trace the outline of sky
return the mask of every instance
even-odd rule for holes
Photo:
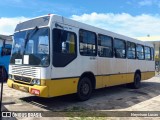
[[[56,14],[88,24],[101,28],[114,32],[125,35],[131,37],[157,36],[159,36],[160,32],[160,0],[4,0],[0,2],[0,34],[9,35],[14,34],[14,31],[16,24],[35,17],[44,15],[49,14]]]

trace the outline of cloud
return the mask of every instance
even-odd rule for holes
[[[24,21],[30,19],[25,17],[21,17],[7,18],[3,17],[1,18],[0,19],[0,34],[9,35],[13,34],[14,32],[14,30],[17,24]]]
[[[141,6],[149,6],[153,5],[154,1],[155,0],[143,0],[137,3]]]
[[[159,7],[160,9],[160,1],[158,0],[142,0],[138,2],[138,6],[139,5],[143,7],[148,6],[155,7]]]
[[[156,36],[160,34],[160,15],[158,14],[155,15],[143,14],[135,16],[133,16],[127,13],[116,14],[110,13],[98,13],[94,12],[90,14],[74,15],[73,14],[70,18],[81,22],[95,26],[101,28],[114,32],[128,36],[133,37],[138,37],[150,35],[151,36]],[[0,18],[0,34],[9,35],[13,34],[15,28],[18,23],[30,19],[22,16],[23,17],[6,18],[4,17]]]
[[[135,16],[133,16],[127,13],[116,14],[110,13],[98,13],[94,12],[90,14],[84,14],[79,16],[77,15],[72,15],[71,18],[72,19],[88,24],[101,28],[115,32],[121,34],[132,37],[136,37],[147,36],[148,34],[151,36],[155,36],[159,35],[160,31],[160,16],[159,14],[155,15],[143,14]]]

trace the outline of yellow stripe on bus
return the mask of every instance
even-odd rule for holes
[[[66,78],[51,80],[41,80],[41,86],[35,85],[28,85],[15,82],[12,80],[8,79],[7,83],[9,87],[13,88],[13,84],[19,86],[24,87],[28,87],[29,91],[29,93],[31,93],[31,89],[36,89],[40,91],[40,97],[53,97],[58,96],[75,93],[77,92],[77,88],[79,80],[78,76],[77,78]],[[128,73],[126,74],[118,74],[102,76],[96,76],[96,89],[111,86],[118,85],[128,83],[130,83],[134,81],[134,73]],[[141,76],[142,80],[145,80],[150,78],[154,76],[155,74],[154,70],[153,72],[145,72],[141,73]],[[15,87],[14,89],[16,89]],[[19,88],[18,90],[20,90]]]
[[[117,74],[102,76],[96,76],[96,89],[106,87],[117,85],[119,85],[127,83],[132,83],[134,80],[134,73],[126,73],[122,74]],[[155,72],[153,71],[151,72],[142,72],[141,74],[141,78],[142,80],[146,80],[154,76],[155,76]]]

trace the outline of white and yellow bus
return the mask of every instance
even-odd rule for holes
[[[139,41],[135,39],[95,27],[69,19],[65,18],[61,16],[51,14],[51,15],[42,16],[18,24],[15,29],[13,46],[12,51],[9,68],[9,78],[7,83],[9,87],[26,92],[33,94],[40,97],[52,97],[76,93],[80,100],[86,100],[90,98],[91,94],[94,89],[102,88],[117,85],[124,84],[128,84],[134,88],[139,88],[142,80],[148,79],[154,76],[155,72],[154,51],[153,45],[145,42]]]

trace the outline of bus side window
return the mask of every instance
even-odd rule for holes
[[[126,58],[126,45],[125,41],[117,38],[115,38],[114,41],[114,49],[115,57],[118,58]]]
[[[144,60],[144,47],[141,45],[137,44],[136,48],[137,58],[137,59],[142,60]]]
[[[150,47],[146,47],[145,45],[144,49],[145,47],[145,60],[151,60],[151,51]]]
[[[2,48],[1,55],[2,56],[12,55],[11,54],[11,48]]]
[[[96,34],[93,32],[88,31],[86,30],[80,29],[79,31],[79,35],[80,49],[80,54],[84,56],[96,56],[97,54],[97,50],[96,41],[97,43],[96,38]]]
[[[154,61],[154,48],[151,48],[151,60]]]
[[[132,42],[129,42],[128,40],[127,45],[127,58],[130,59],[135,59],[137,57],[135,56],[136,50],[136,44]]]
[[[101,57],[113,57],[113,50],[112,45],[113,47],[113,41],[112,37],[111,37],[104,35],[98,34],[98,55]]]

